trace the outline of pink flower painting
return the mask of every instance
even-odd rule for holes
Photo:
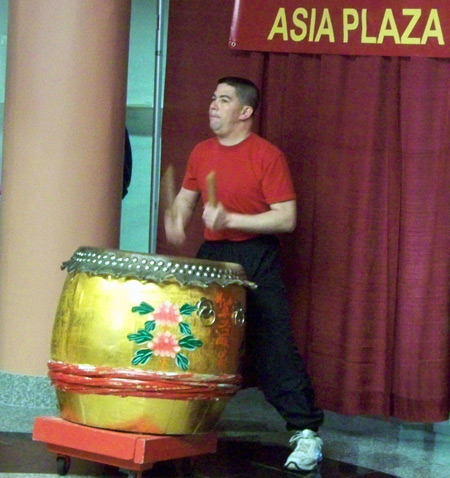
[[[178,340],[174,335],[167,331],[157,333],[153,340],[148,343],[147,346],[149,349],[153,350],[154,355],[170,357],[174,358],[181,348],[178,344]]]
[[[165,301],[153,312],[152,316],[156,323],[163,325],[174,325],[178,324],[182,321],[182,317],[179,310],[178,305],[174,304],[169,301]]]

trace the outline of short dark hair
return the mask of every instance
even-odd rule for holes
[[[237,97],[243,106],[248,106],[252,107],[255,112],[259,104],[259,91],[255,84],[251,81],[245,78],[230,76],[228,77],[224,77],[218,80],[217,84],[222,84],[224,83],[235,88]]]

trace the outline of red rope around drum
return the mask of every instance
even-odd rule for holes
[[[69,364],[61,362],[52,361],[48,363],[50,379],[54,387],[62,391],[83,394],[92,394],[157,398],[186,400],[223,398],[233,396],[240,388],[241,379],[239,375],[224,374],[219,376],[202,374],[184,373],[171,373],[142,371],[131,369],[121,369],[83,365]]]

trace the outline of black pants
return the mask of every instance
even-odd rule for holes
[[[323,412],[314,406],[314,392],[303,361],[299,354],[291,333],[289,307],[285,288],[281,275],[281,268],[278,239],[274,236],[261,236],[257,238],[239,242],[225,241],[207,241],[199,249],[197,257],[210,260],[240,263],[244,268],[248,279],[258,285],[257,290],[247,290],[247,303],[246,354],[255,374],[257,382],[267,401],[273,405],[284,419],[288,429],[301,430],[307,428],[317,431],[323,420]]]

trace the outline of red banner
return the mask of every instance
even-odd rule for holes
[[[235,0],[234,10],[229,43],[230,48],[242,50],[307,53],[319,54],[405,56],[450,57],[450,0],[278,0]]]

